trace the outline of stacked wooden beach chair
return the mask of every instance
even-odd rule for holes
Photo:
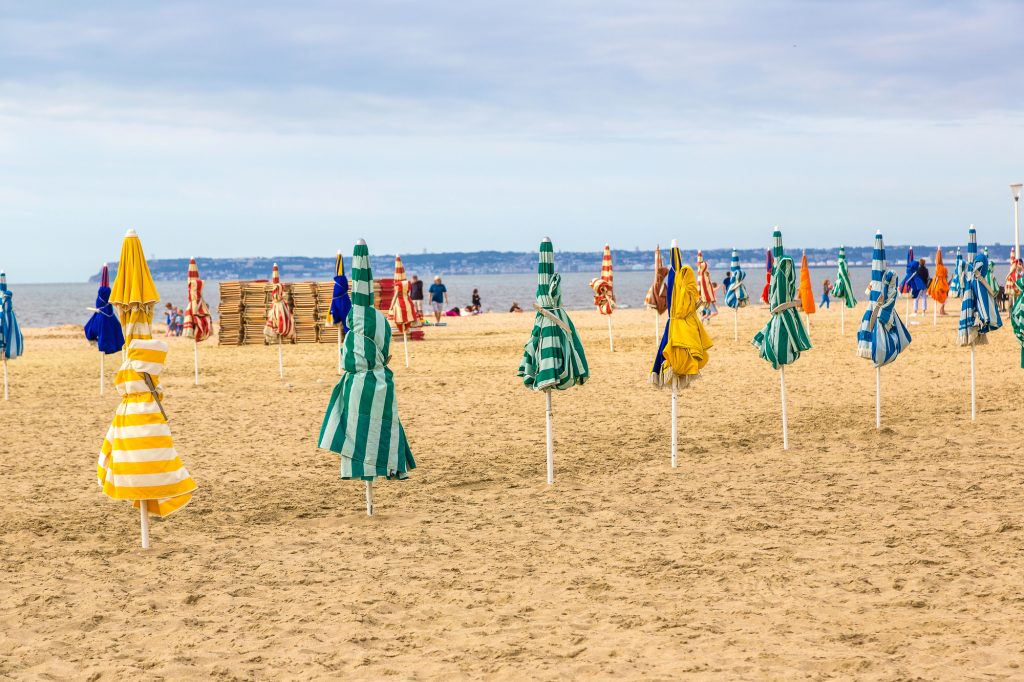
[[[291,302],[294,318],[295,343],[318,343],[318,327],[317,322],[319,306],[317,293],[318,289],[316,282],[297,282],[291,284]]]
[[[243,309],[242,298],[242,283],[238,281],[229,281],[220,283],[220,301],[218,307],[219,328],[218,337],[218,343],[222,345],[238,345],[242,343],[242,332],[243,326],[242,313]]]

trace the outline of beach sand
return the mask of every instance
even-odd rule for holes
[[[860,309],[846,314],[846,336],[838,336],[838,308],[812,316],[813,349],[787,370],[791,450],[782,451],[777,376],[748,343],[768,315],[757,305],[740,313],[740,342],[733,341],[731,311],[709,326],[716,344],[702,380],[680,394],[680,465],[669,468],[669,393],[648,386],[655,324],[649,311],[621,310],[614,315],[615,353],[608,352],[606,320],[593,312],[573,313],[586,347],[593,379],[555,397],[555,485],[544,484],[544,397],[525,389],[515,374],[533,316],[494,314],[452,321],[412,346],[412,368],[404,369],[400,342],[393,351],[400,412],[418,464],[409,481],[376,484],[377,516],[366,517],[362,483],[338,480],[338,457],[314,446],[336,374],[333,345],[284,347],[286,379],[278,380],[276,348],[201,346],[202,386],[192,386],[192,342],[172,339],[165,401],[178,451],[200,487],[191,505],[152,527],[152,550],[140,551],[137,511],[104,497],[94,481],[98,448],[119,400],[113,388],[97,396],[97,355],[72,327],[26,331],[26,355],[10,364],[12,400],[0,404],[0,450],[5,466],[0,526],[0,677],[19,679],[638,679],[1024,679],[1024,477],[1020,433],[1024,373],[1009,325],[977,351],[979,420],[969,422],[969,350],[955,346],[956,318],[913,318],[914,343],[894,365],[883,369],[883,430],[874,429],[874,369],[853,353]]]

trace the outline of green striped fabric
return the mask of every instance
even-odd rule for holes
[[[527,387],[534,390],[567,389],[578,384],[583,384],[589,377],[589,370],[583,347],[571,319],[563,308],[560,287],[560,276],[554,272],[553,246],[549,238],[540,243],[538,271],[538,282],[535,307],[538,307],[530,339],[526,344],[518,375]]]
[[[795,268],[791,258],[784,255],[781,231],[775,230],[773,234],[773,250],[774,264],[769,293],[769,306],[772,311],[772,316],[768,323],[754,338],[752,342],[758,349],[761,358],[770,362],[775,369],[795,362],[802,352],[811,349],[811,343],[796,306],[787,305],[795,299],[796,289]]]
[[[847,262],[845,252],[845,247],[841,246],[839,250],[837,275],[830,294],[837,299],[842,299],[847,308],[854,308],[857,303],[852,286]]]
[[[348,315],[348,328],[342,352],[343,375],[333,390],[320,433],[318,446],[341,455],[341,478],[371,481],[378,477],[404,479],[416,465],[397,412],[393,374],[387,365],[390,359],[391,331],[388,321],[373,305],[373,292],[368,247],[361,241],[354,249],[351,272],[352,280],[352,308]]]

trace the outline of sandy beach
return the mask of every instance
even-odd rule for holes
[[[153,549],[140,550],[137,512],[104,496],[94,482],[98,448],[119,400],[112,386],[97,396],[97,356],[75,327],[26,330],[26,356],[11,363],[11,401],[0,405],[0,452],[6,465],[0,528],[0,677],[15,679],[582,679],[1023,679],[1024,478],[1019,433],[1024,376],[1009,323],[977,351],[979,420],[969,423],[969,350],[955,346],[956,318],[911,317],[914,343],[883,375],[883,430],[874,429],[874,370],[853,351],[862,306],[846,314],[846,336],[839,336],[839,308],[812,316],[813,349],[787,370],[791,450],[781,450],[777,375],[748,342],[768,316],[762,305],[742,310],[735,343],[730,312],[709,325],[716,344],[702,380],[680,395],[680,467],[669,468],[669,393],[648,386],[655,323],[647,310],[620,310],[614,315],[615,353],[608,352],[606,320],[593,312],[575,313],[593,374],[587,385],[555,395],[555,485],[544,483],[544,398],[523,388],[515,373],[533,316],[494,314],[454,320],[411,347],[412,368],[401,367],[401,344],[393,348],[400,411],[418,464],[409,481],[376,485],[377,516],[366,517],[361,483],[339,480],[337,456],[314,448],[321,419],[337,375],[334,345],[285,347],[285,380],[278,379],[276,348],[201,346],[202,386],[192,386],[192,341],[171,339],[165,402],[178,451],[200,487],[191,505],[152,527]]]

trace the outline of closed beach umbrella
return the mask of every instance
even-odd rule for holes
[[[988,265],[986,270],[985,279],[989,286],[989,290],[995,295],[998,291],[999,286],[996,279],[994,263],[990,260],[988,247],[984,247],[984,255]]]
[[[199,381],[198,343],[210,337],[212,333],[212,318],[208,304],[204,301],[203,292],[204,283],[200,278],[197,264],[195,258],[191,258],[189,262],[187,292],[187,303],[183,323],[183,335],[188,338],[192,338],[194,342],[194,384],[198,386]]]
[[[350,298],[348,280],[345,274],[342,252],[338,249],[336,257],[335,275],[333,279],[332,299],[329,311],[329,320],[332,325],[338,327],[338,374],[341,375],[343,371],[342,362],[342,342],[345,335],[348,331],[347,322],[348,314],[352,307],[351,296]]]
[[[265,343],[277,342],[279,351],[279,375],[283,379],[283,363],[282,346],[284,338],[291,340],[294,336],[294,328],[292,311],[287,301],[285,288],[280,279],[278,266],[275,262],[272,269],[271,288],[271,302],[264,328]]]
[[[188,503],[196,486],[176,453],[161,399],[160,379],[168,351],[166,343],[151,339],[153,308],[159,296],[153,283],[140,241],[134,230],[129,230],[122,243],[121,258],[110,298],[121,316],[126,342],[124,361],[116,376],[115,385],[122,398],[102,444],[97,469],[98,482],[104,493],[114,499],[131,500],[140,510],[143,549],[149,547],[149,514],[165,517]]]
[[[1003,325],[995,300],[995,292],[987,281],[989,263],[986,254],[978,254],[976,229],[971,225],[968,235],[967,257],[965,262],[966,274],[958,330],[957,342],[961,346],[969,346],[971,350],[971,420],[976,419],[975,368],[975,346],[988,343],[987,334],[998,329]]]
[[[966,269],[964,261],[962,256],[960,247],[957,247],[956,256],[950,287],[953,294],[957,297],[962,297],[965,289]]]
[[[767,305],[770,305],[770,287],[773,268],[773,259],[771,250],[766,250],[766,280],[762,291],[761,302]]]
[[[119,321],[109,300],[111,293],[108,264],[104,264],[101,270],[101,276],[94,309],[90,308],[93,314],[84,326],[85,337],[91,343],[95,344],[100,353],[100,396],[104,391],[104,359],[106,355],[120,352],[124,346],[124,335]]]
[[[561,280],[554,267],[553,247],[550,238],[544,238],[539,247],[538,282],[534,306],[536,311],[535,321],[518,370],[518,375],[528,389],[545,392],[546,399],[547,483],[553,483],[552,390],[566,390],[574,386],[584,384],[589,377],[589,370],[583,346],[572,322],[562,305]]]
[[[900,352],[910,344],[911,336],[895,309],[898,295],[898,277],[896,273],[886,268],[885,249],[882,235],[879,230],[875,236],[872,260],[870,295],[868,306],[863,317],[858,334],[857,354],[861,357],[872,360],[876,369],[876,428],[880,428],[880,368],[896,359]]]
[[[769,293],[770,319],[764,328],[755,335],[752,342],[759,352],[759,356],[770,363],[774,369],[780,369],[780,391],[784,449],[788,449],[788,429],[785,393],[784,367],[797,361],[801,353],[811,348],[811,343],[798,312],[799,303],[796,299],[796,274],[792,259],[784,254],[781,231],[776,228],[773,233],[773,243],[772,254],[774,262]]]
[[[378,478],[402,480],[408,478],[408,472],[416,466],[405,432],[399,419],[392,371],[387,365],[391,356],[391,328],[385,316],[373,306],[373,284],[368,247],[363,239],[354,246],[352,265],[352,303],[342,354],[344,373],[332,393],[319,435],[318,447],[340,454],[340,477],[344,480],[364,480],[368,515],[374,514],[372,482]]]
[[[668,268],[664,268],[660,246],[657,244],[654,255],[654,281],[646,293],[644,301],[647,308],[654,310],[655,314],[655,340],[658,341],[660,315],[667,310],[667,301],[665,279],[668,273]]]
[[[1013,330],[1016,337],[1021,346],[1021,368],[1024,369],[1024,296],[1017,296],[1011,309],[1011,321]],[[1015,284],[1018,291],[1024,291],[1024,272],[1021,272]]]
[[[9,400],[9,389],[7,361],[22,356],[24,349],[23,336],[13,309],[13,293],[7,288],[6,276],[5,272],[0,271],[0,358],[2,358],[4,377],[4,399]]]
[[[845,334],[845,308],[855,308],[857,303],[852,286],[845,251],[845,247],[841,246],[839,250],[837,271],[836,278],[831,291],[833,297],[842,301],[840,308],[841,316],[841,334]]]
[[[594,293],[594,303],[601,315],[607,316],[609,333],[610,350],[614,352],[611,317],[616,305],[613,286],[613,280],[612,257],[610,247],[607,243],[604,247],[602,261],[601,276],[591,280],[590,285]]]
[[[1015,304],[1016,299],[1021,295],[1022,290],[1019,284],[1020,279],[1024,276],[1024,266],[1021,261],[1017,256],[1015,249],[1011,246],[1010,257],[1010,266],[1004,284],[1004,288],[1009,299],[1011,307]]]
[[[805,250],[802,254],[800,276],[799,295],[802,311],[803,309],[809,328],[809,315],[816,312],[816,307],[813,287]]]
[[[927,294],[937,303],[933,308],[933,325],[935,325],[939,307],[943,307],[943,314],[945,315],[944,308],[950,289],[950,284],[948,280],[948,268],[943,264],[941,247],[938,247],[936,252],[934,273],[931,280],[928,285]]]
[[[409,294],[410,290],[410,284],[406,278],[405,270],[400,256],[396,255],[395,260],[394,283],[394,293],[388,312],[388,316],[403,335],[403,343],[405,354],[405,365],[408,369],[409,364],[408,345],[408,331],[417,324],[418,320],[414,306]]]
[[[730,272],[730,283],[724,294],[726,305],[734,310],[734,340],[738,340],[738,309],[747,305],[750,300],[746,289],[745,282],[746,273],[741,268],[737,250],[733,248],[731,253]]]
[[[702,251],[698,250],[696,277],[700,304],[702,308],[702,312],[701,316],[704,321],[709,321],[711,317],[717,315],[717,298],[715,292],[714,285],[707,262],[703,258]]]
[[[692,269],[682,263],[681,253],[674,241],[670,253],[670,266],[666,290],[669,314],[652,369],[651,383],[657,387],[672,386],[671,466],[676,468],[678,447],[677,426],[677,401],[678,389],[686,387],[699,376],[700,371],[708,362],[708,350],[713,344],[697,314],[699,299],[695,275]]]

